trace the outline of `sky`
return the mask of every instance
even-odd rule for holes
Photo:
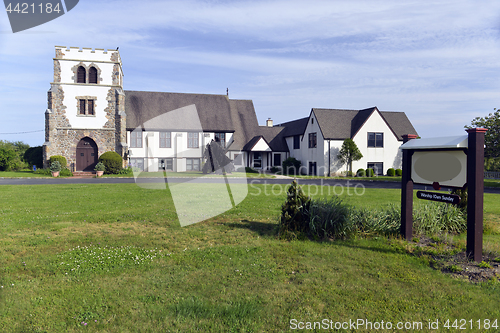
[[[119,47],[123,65],[125,90],[225,94],[228,87],[230,99],[252,99],[261,126],[270,117],[276,124],[308,116],[312,108],[362,109],[376,106],[382,111],[404,111],[421,137],[465,135],[464,126],[470,124],[473,118],[487,115],[500,105],[500,0],[453,0],[405,1],[397,0],[301,1],[289,0],[213,1],[191,0],[167,1],[107,1],[81,0],[76,7],[64,15],[45,24],[13,34],[6,12],[0,14],[0,140],[22,141],[32,146],[42,145],[44,141],[44,113],[47,107],[47,92],[53,77],[53,59],[56,45],[112,49]]]

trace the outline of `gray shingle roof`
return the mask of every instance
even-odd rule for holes
[[[210,132],[233,132],[235,129],[231,119],[230,103],[226,95],[191,94],[181,93],[151,92],[139,91],[125,91],[125,109],[127,116],[126,125],[127,129],[132,129],[141,126],[148,121],[154,118],[175,110],[194,105],[196,108],[203,131]],[[184,129],[190,129],[191,124],[181,117],[176,117],[169,122],[169,128],[164,128],[165,124],[149,124],[149,129],[165,130]]]
[[[284,137],[288,137],[297,135],[301,135],[304,133],[309,117],[305,117],[305,118],[298,119],[293,121],[287,122],[277,125],[275,126],[283,127],[287,128],[285,134],[284,132]]]
[[[273,152],[289,152],[288,147],[286,143],[284,134],[287,128],[279,126],[271,127],[263,126],[259,126],[258,133],[264,137],[268,143]]]
[[[239,150],[243,150],[244,146],[256,135],[257,135],[258,123],[252,100],[229,100],[230,106],[231,119],[235,130],[234,135],[234,141],[228,149],[232,151]]]
[[[313,108],[312,111],[315,115],[324,138],[332,140],[342,140],[354,137],[359,130],[374,111],[375,113],[379,110],[375,107],[361,110],[327,109],[319,109]],[[404,112],[392,112],[380,111],[382,117],[400,141],[402,141],[402,134],[418,134]]]
[[[393,130],[397,136],[399,141],[403,141],[402,135],[409,134],[413,134],[418,135],[418,134],[404,112],[398,112],[380,111],[383,117]]]

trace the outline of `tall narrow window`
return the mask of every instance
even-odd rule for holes
[[[86,101],[88,102],[87,114],[90,115],[94,115],[94,100],[90,100]]]
[[[317,133],[309,133],[309,148],[316,148],[317,144]]]
[[[131,139],[130,146],[132,148],[142,148],[142,132],[140,131],[132,131],[130,134]]]
[[[189,132],[188,135],[188,148],[199,148],[199,137],[198,133]]]
[[[90,67],[89,70],[89,83],[92,84],[97,84],[97,69],[94,67]]]
[[[80,99],[79,102],[79,114],[81,115],[85,115],[86,107],[86,100],[84,99]]]
[[[300,149],[300,135],[296,135],[294,136],[293,137],[293,149]]]
[[[86,83],[86,70],[83,66],[79,66],[77,72],[77,83]]]
[[[160,132],[159,135],[159,147],[162,148],[171,148],[171,132]]]
[[[225,149],[226,141],[225,133],[215,133],[215,141],[220,143],[219,144]]]

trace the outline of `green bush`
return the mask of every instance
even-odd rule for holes
[[[356,173],[356,176],[359,177],[365,177],[366,174],[365,169],[358,169]]]
[[[52,165],[53,162],[57,161],[59,162],[61,167],[67,167],[67,161],[65,157],[60,155],[53,155],[55,156],[51,156],[49,160],[49,165]]]
[[[368,168],[365,170],[366,176],[367,177],[373,177],[374,175],[374,170],[372,168]]]
[[[64,168],[62,168],[59,175],[65,177],[72,177],[73,175],[71,171],[66,167]]]
[[[281,209],[281,216],[279,220],[279,237],[288,239],[292,238],[303,237],[309,230],[309,219],[308,212],[311,199],[305,195],[302,189],[298,185],[295,179],[287,191],[287,198]]]
[[[61,171],[61,163],[57,160],[53,160],[55,161],[51,162],[50,167],[51,172],[56,172]]]
[[[129,166],[129,167],[121,169],[119,173],[119,174],[124,175],[133,174],[132,167]]]
[[[34,171],[34,174],[37,174],[50,176],[51,174],[51,172],[49,168],[41,169],[41,168]]]
[[[24,161],[28,163],[31,167],[35,165],[38,169],[43,167],[43,148],[42,146],[38,146],[36,147],[31,147],[26,150],[23,157]]]
[[[354,175],[352,171],[347,171],[346,173],[346,177],[353,177]]]
[[[393,168],[389,168],[387,171],[387,176],[391,176],[391,177],[395,176],[395,169]]]
[[[465,230],[467,226],[466,215],[461,209],[453,205],[444,203],[431,202],[426,204],[420,205],[414,208],[413,214],[414,228],[415,232],[419,234],[432,234],[444,231],[455,233],[459,233]]]
[[[395,170],[396,176],[401,177],[402,175],[402,169],[399,169],[399,168]]]
[[[104,171],[106,170],[105,166],[102,162],[98,162],[95,167],[94,170],[97,171]]]
[[[245,172],[248,173],[258,173],[260,172],[250,167],[245,167]]]
[[[99,157],[99,163],[100,161],[104,165],[106,169],[105,173],[108,174],[119,174],[122,169],[123,161],[122,157],[117,153],[113,151],[109,151],[104,153]]]
[[[322,198],[311,200],[309,207],[308,218],[309,216],[309,235],[316,239],[344,239],[348,238],[356,232],[356,227],[351,218],[350,220],[350,212],[351,208],[338,197],[335,196],[330,198]]]
[[[298,160],[293,157],[288,158],[282,162],[282,168],[283,174],[292,175],[298,175],[300,170],[301,165],[301,161]]]

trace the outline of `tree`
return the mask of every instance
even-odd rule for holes
[[[493,158],[500,157],[500,109],[494,108],[495,112],[491,113],[485,117],[477,117],[472,120],[470,125],[463,126],[468,129],[471,128],[481,127],[489,130],[485,134],[485,158]]]
[[[352,174],[352,162],[360,160],[363,156],[362,154],[355,143],[352,139],[348,138],[349,139],[345,139],[337,157],[341,163],[341,165],[348,164],[349,170]]]

